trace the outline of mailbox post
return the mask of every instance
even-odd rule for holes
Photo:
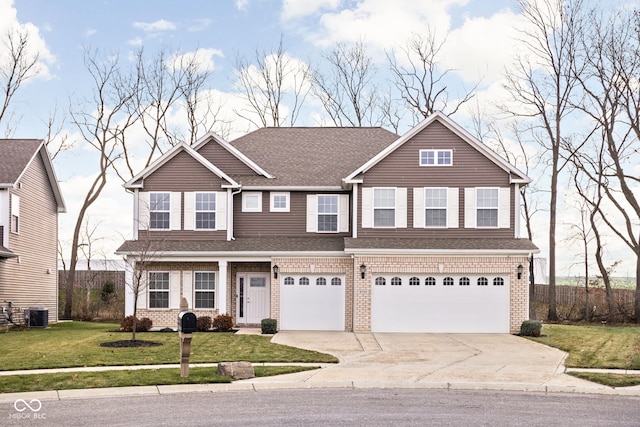
[[[185,309],[178,314],[178,331],[180,335],[181,368],[181,377],[188,377],[189,373],[190,346],[193,332],[197,331],[197,319],[195,314]]]

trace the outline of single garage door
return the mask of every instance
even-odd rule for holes
[[[488,275],[477,276],[467,275],[402,275],[374,275],[372,286],[372,323],[371,327],[373,332],[429,332],[452,333],[509,333],[509,289],[508,276]]]
[[[284,274],[281,281],[280,318],[280,330],[312,330],[345,331],[345,281],[343,275],[288,275]]]

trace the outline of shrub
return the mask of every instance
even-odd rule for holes
[[[213,328],[219,331],[228,331],[232,330],[233,326],[233,321],[232,317],[228,314],[220,314],[213,319]]]
[[[197,317],[197,326],[196,324],[197,331],[201,332],[205,332],[211,329],[212,324],[212,320],[210,316],[199,316],[201,317]]]
[[[521,336],[526,336],[539,337],[541,334],[542,322],[535,320],[526,320],[521,324],[520,333]]]
[[[136,332],[146,332],[150,330],[153,324],[151,319],[144,317],[146,318],[138,319],[136,317]],[[120,330],[126,332],[133,332],[133,326],[134,316],[126,316],[121,322],[120,326]]]
[[[268,318],[266,319],[262,319],[261,322],[261,326],[262,334],[275,334],[277,331],[277,320],[275,319]]]
[[[112,301],[114,299],[115,295],[115,285],[112,281],[107,281],[102,285],[100,297],[103,302],[108,303]]]

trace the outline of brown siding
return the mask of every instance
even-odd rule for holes
[[[184,151],[179,153],[153,173],[144,179],[144,191],[221,191],[221,185],[227,183],[220,178]]]
[[[198,152],[209,161],[228,175],[257,175],[254,171],[227,150],[214,141],[211,141],[199,149]]]
[[[262,191],[262,212],[242,212],[242,194],[235,194],[233,206],[234,214],[234,237],[243,237],[277,236],[296,237],[322,236],[333,237],[337,235],[350,235],[350,233],[307,233],[306,228],[307,194],[321,194],[316,192],[311,193],[301,192],[290,192],[290,212],[270,212],[270,191]],[[338,193],[332,192],[326,194],[336,194]],[[348,218],[351,220],[351,213]]]
[[[453,238],[482,237],[514,237],[514,189],[511,190],[511,227],[507,229],[464,229],[464,189],[468,187],[486,186],[491,187],[509,187],[509,174],[464,141],[439,122],[435,121],[385,158],[379,163],[364,174],[362,187],[407,187],[407,228],[387,229],[362,228],[362,198],[361,191],[358,192],[358,237],[449,237]],[[413,228],[413,191],[414,187],[459,187],[459,229],[421,229]],[[419,152],[423,149],[453,149],[453,167],[431,167],[419,166]]]
[[[48,309],[50,323],[58,320],[57,269],[57,206],[42,158],[38,154],[27,169],[20,182],[21,188],[9,190],[20,197],[20,223],[19,234],[9,232],[9,241],[4,245],[20,257],[0,261],[0,300],[12,301],[18,308],[43,307]]]

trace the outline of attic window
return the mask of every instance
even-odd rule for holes
[[[262,192],[243,192],[242,195],[242,212],[262,212]]]
[[[420,158],[419,162],[420,166],[452,166],[452,156],[453,158],[452,150],[420,150]]]

